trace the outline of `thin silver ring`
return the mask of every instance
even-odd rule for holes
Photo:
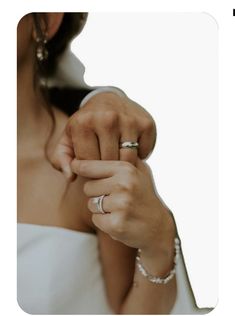
[[[126,141],[124,142],[120,142],[120,148],[127,149],[137,149],[139,147],[139,143],[138,142]]]
[[[102,196],[95,197],[92,199],[94,204],[96,205],[97,213],[105,214],[106,213],[103,208],[103,200],[105,196],[106,195],[100,195]]]

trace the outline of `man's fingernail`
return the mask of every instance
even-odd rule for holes
[[[73,178],[72,177],[73,174],[71,169],[69,165],[67,165],[62,167],[62,171],[64,175],[66,178],[67,179]]]

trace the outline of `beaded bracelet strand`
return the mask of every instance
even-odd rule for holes
[[[156,276],[153,275],[148,272],[147,271],[144,267],[142,263],[140,257],[141,251],[139,248],[138,250],[136,258],[136,264],[141,274],[145,277],[151,282],[157,284],[166,284],[173,278],[176,273],[176,265],[178,261],[180,249],[180,240],[176,237],[174,241],[175,243],[174,249],[175,247],[174,265],[173,269],[163,278]]]

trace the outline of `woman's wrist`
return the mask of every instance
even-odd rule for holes
[[[141,249],[141,259],[147,270],[154,274],[161,276],[165,276],[172,268],[174,264],[175,249],[175,245],[176,229],[174,220],[168,209],[164,208],[161,213],[161,219],[158,230],[154,239],[150,241],[147,246]]]

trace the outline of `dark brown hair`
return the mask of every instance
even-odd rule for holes
[[[88,14],[86,12],[72,13],[65,12],[63,19],[58,31],[52,39],[45,44],[45,48],[48,52],[48,57],[42,61],[37,60],[35,53],[35,74],[36,82],[42,80],[46,83],[48,79],[54,75],[56,71],[59,59],[63,53],[70,44],[72,39],[81,32],[86,22]],[[48,89],[45,84],[41,89],[44,97],[49,105],[52,104],[56,106],[69,115],[73,113],[77,110],[81,100],[91,90],[87,89],[79,89],[66,86],[62,88],[55,87]],[[46,24],[45,13],[33,13],[33,15],[36,32],[41,36],[42,33],[40,20],[43,18]]]
[[[56,125],[54,113],[52,107],[52,105],[57,107],[69,116],[78,110],[81,100],[92,90],[74,88],[67,86],[61,88],[58,87],[48,88],[47,84],[47,80],[55,74],[60,57],[69,45],[72,39],[81,32],[85,24],[87,17],[87,13],[64,13],[63,19],[58,31],[52,39],[46,43],[43,43],[45,49],[48,53],[48,57],[40,61],[36,56],[36,50],[35,53],[35,86],[39,86],[42,94],[46,102],[45,103],[46,108],[51,118],[52,122],[50,133],[45,145],[45,154],[48,160],[48,147]],[[41,20],[42,18],[47,25],[46,16],[44,13],[32,13],[34,21],[35,30],[40,39],[43,35],[41,27]],[[39,85],[42,80],[45,85]]]

